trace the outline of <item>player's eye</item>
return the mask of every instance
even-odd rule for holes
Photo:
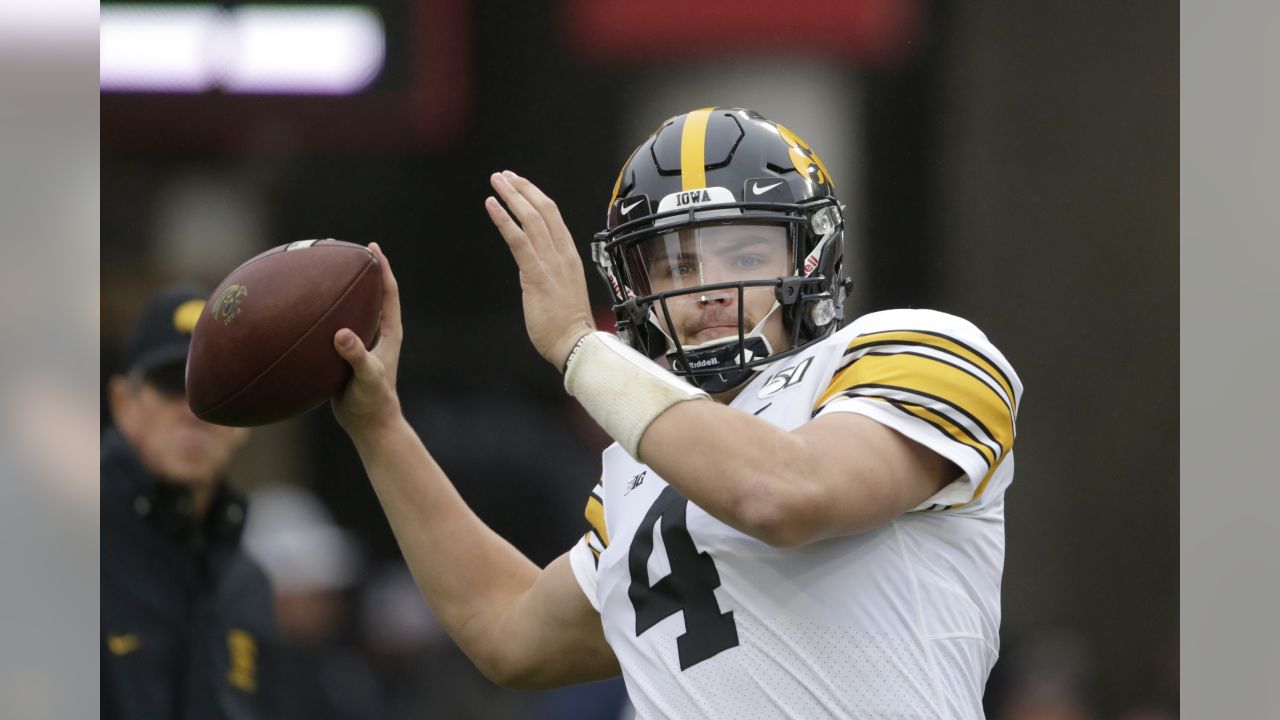
[[[743,254],[734,257],[731,262],[733,267],[746,270],[757,269],[765,264],[765,260],[762,255],[754,254]]]
[[[684,278],[697,272],[696,264],[691,260],[676,259],[675,260],[658,263],[656,267],[652,270],[651,276],[657,278]]]

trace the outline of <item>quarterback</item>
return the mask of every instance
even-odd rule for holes
[[[380,249],[386,292],[380,342],[370,351],[347,329],[335,334],[335,345],[356,371],[333,411],[351,436],[423,594],[459,646],[492,680],[511,687],[539,688],[622,676],[640,718],[981,718],[983,687],[997,656],[1004,541],[1003,496],[1013,477],[1014,423],[1023,388],[1009,363],[973,324],[930,310],[893,310],[845,319],[849,280],[841,267],[845,218],[824,163],[798,135],[748,109],[703,108],[667,120],[630,155],[614,186],[605,228],[593,238],[592,258],[610,290],[618,332],[594,330],[581,259],[554,203],[529,181],[509,171],[493,174],[485,209],[518,263],[527,331],[538,352],[564,375],[565,387],[617,442],[603,453],[601,479],[586,502],[583,539],[544,569],[536,567],[471,513],[401,414],[394,384],[402,335],[395,278]]]

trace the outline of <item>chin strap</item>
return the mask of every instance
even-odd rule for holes
[[[679,353],[672,338],[662,327],[651,309],[650,321],[667,340],[668,348],[666,356],[671,366],[685,371],[684,380],[708,392],[717,393],[731,390],[741,385],[762,369],[764,365],[746,369],[738,368],[741,364],[772,356],[774,349],[761,331],[772,315],[783,306],[776,299],[771,309],[751,330],[743,335],[741,345],[737,334],[713,340],[694,346],[683,346]],[[693,370],[723,367],[722,372],[692,374]]]
[[[591,417],[633,457],[638,459],[638,445],[649,425],[668,408],[683,401],[709,397],[707,393],[693,387],[658,366],[651,360],[624,343],[612,334],[596,331],[586,335],[575,345],[566,362],[564,379],[567,392],[579,401]]]

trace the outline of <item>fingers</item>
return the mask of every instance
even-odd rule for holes
[[[539,213],[547,227],[554,233],[562,230],[567,233],[567,228],[564,224],[556,203],[531,181],[510,171],[504,171],[504,175],[508,181]]]
[[[532,270],[540,267],[541,262],[527,235],[496,198],[490,196],[485,199],[485,207],[492,221],[510,248],[517,263],[522,270]]]
[[[369,243],[369,248],[378,260],[382,276],[383,292],[382,311],[379,328],[379,337],[399,340],[402,336],[402,324],[400,300],[398,293],[398,284],[389,262],[378,243]]]
[[[395,368],[393,363],[386,363],[367,349],[359,337],[351,329],[343,328],[334,333],[333,343],[335,350],[352,368],[353,376],[346,384],[342,391],[332,398],[332,405],[336,419],[353,438],[362,433],[374,430],[399,414],[399,404],[395,389]]]
[[[531,204],[529,200],[516,189],[513,183],[514,173],[507,175],[510,171],[503,173],[495,173],[490,177],[491,185],[519,222],[537,250],[542,251],[550,238],[549,231],[541,212]]]
[[[351,329],[343,328],[336,332],[334,338],[334,346],[339,355],[350,364],[357,378],[364,380],[372,379],[378,370],[373,357],[368,351],[358,336]]]
[[[526,232],[536,253],[545,256],[571,257],[573,261],[580,262],[571,236],[555,203],[531,182],[509,170],[491,175],[491,183]]]

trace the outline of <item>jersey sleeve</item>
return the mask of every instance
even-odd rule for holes
[[[1022,392],[1021,383],[1005,358],[974,325],[960,318],[935,311],[913,310],[881,313],[848,340],[832,378],[813,406],[814,417],[834,412],[855,412],[884,424],[953,461],[964,474],[913,510],[946,510],[973,503],[982,496],[998,467],[1011,453],[1016,433],[1016,416]]]
[[[602,485],[597,483],[588,499],[584,512],[589,529],[570,551],[570,563],[574,576],[591,604],[599,613],[600,609],[597,588],[597,574],[600,555],[608,546],[608,535],[604,514]]]

